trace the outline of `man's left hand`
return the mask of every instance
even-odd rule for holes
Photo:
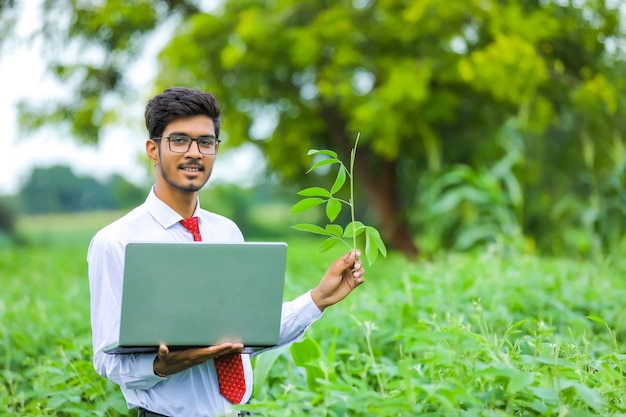
[[[361,254],[360,250],[351,250],[332,264],[316,288],[312,290],[311,294],[313,301],[322,312],[326,307],[333,305],[342,300],[358,286],[364,282],[364,270],[360,259]]]

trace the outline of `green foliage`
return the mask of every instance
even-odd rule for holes
[[[495,245],[486,253],[442,255],[430,261],[409,262],[395,253],[368,269],[367,282],[346,300],[325,312],[300,342],[254,358],[255,379],[252,403],[244,407],[266,417],[307,414],[319,416],[539,416],[578,415],[617,417],[626,414],[623,392],[626,388],[626,358],[622,348],[626,340],[626,314],[622,281],[626,268],[622,258],[599,263],[545,258],[514,253]],[[24,218],[18,229],[40,245],[0,251],[1,287],[0,308],[0,415],[130,417],[118,387],[95,374],[91,364],[88,282],[85,259],[88,241],[94,232],[119,214]],[[286,297],[291,298],[316,284],[338,248],[322,254],[315,250],[316,241],[289,239]]]
[[[330,150],[309,150],[308,155],[324,155],[328,157],[314,163],[307,173],[314,171],[319,168],[331,165],[338,165],[338,171],[332,187],[328,190],[321,187],[310,187],[297,192],[306,199],[301,200],[292,207],[290,214],[299,213],[324,204],[326,216],[331,223],[322,228],[312,223],[301,223],[291,227],[297,230],[325,236],[328,238],[321,245],[321,251],[327,251],[339,242],[344,242],[350,249],[357,249],[357,236],[363,235],[365,239],[365,252],[369,265],[374,264],[379,252],[386,257],[387,249],[377,229],[371,226],[367,226],[355,219],[354,181],[354,166],[359,137],[359,133],[352,149],[349,168],[338,158],[336,153]],[[344,204],[350,208],[351,222],[344,227],[338,224],[334,223],[341,211]],[[350,200],[346,201],[334,196],[343,189],[347,177],[349,181]],[[345,241],[352,238],[352,246]]]
[[[133,208],[140,204],[145,200],[149,187],[144,187],[138,186],[130,182],[123,177],[117,174],[115,174],[102,183],[103,191],[110,196],[111,201],[110,206],[114,209],[128,209]],[[103,209],[108,208],[105,206],[101,206],[97,209]]]
[[[16,210],[13,206],[8,198],[0,198],[0,245],[2,245],[2,239],[3,237],[11,239],[11,240],[15,238],[16,230],[16,221],[17,215]]]
[[[49,168],[35,168],[22,186],[18,196],[24,213],[32,213],[36,214],[47,213],[70,212],[104,209],[117,209],[133,207],[142,202],[145,198],[147,190],[130,183],[119,175],[115,175],[103,183],[91,177],[77,177],[69,167],[56,165]]]
[[[618,284],[624,263],[605,265],[546,259],[516,254],[511,256],[497,249],[489,254],[443,256],[432,262],[409,264],[394,256],[368,270],[369,279],[359,296],[331,310],[308,331],[308,337],[280,354],[269,374],[261,392],[256,391],[249,409],[270,417],[305,413],[323,416],[396,416],[400,415],[459,416],[548,416],[566,412],[570,415],[622,416],[626,409],[623,394],[626,383],[626,356],[621,348],[626,337],[626,314],[620,298],[624,295]],[[384,278],[401,273],[401,283]],[[603,319],[594,315],[601,312]]]
[[[587,250],[597,252],[606,243],[615,244],[624,231],[617,208],[614,185],[618,166],[613,151],[622,145],[626,127],[626,83],[622,77],[626,67],[620,45],[624,42],[623,19],[618,2],[590,1],[581,6],[572,2],[474,0],[447,2],[402,0],[381,2],[228,0],[209,13],[192,0],[126,2],[111,0],[96,2],[46,1],[44,40],[54,74],[72,91],[71,101],[46,107],[24,108],[22,122],[32,127],[69,121],[74,135],[94,141],[102,125],[112,120],[120,97],[128,102],[133,92],[123,75],[150,34],[159,29],[176,27],[160,55],[155,91],[171,85],[187,85],[215,92],[224,107],[224,134],[233,146],[249,141],[262,149],[271,170],[287,181],[295,181],[307,163],[306,149],[335,149],[340,156],[349,154],[351,131],[362,131],[363,164],[356,167],[368,207],[391,247],[412,247],[413,237],[430,224],[413,222],[407,233],[411,212],[425,190],[415,188],[416,178],[438,176],[462,164],[473,172],[495,165],[502,153],[495,139],[513,118],[523,145],[523,164],[516,177],[525,200],[519,227],[542,249],[562,251],[584,246],[579,235],[592,231],[597,237]],[[58,51],[69,44],[95,52],[67,62]],[[75,16],[65,21],[58,16]]]
[[[619,11],[600,3],[586,3],[584,8],[564,3],[515,1],[417,2],[402,1],[356,4],[348,2],[245,2],[228,2],[220,13],[195,15],[162,53],[163,70],[158,79],[160,87],[182,82],[215,91],[225,105],[225,115],[231,140],[236,143],[248,137],[254,125],[265,118],[276,122],[276,129],[258,140],[272,168],[286,178],[297,178],[307,148],[332,149],[343,155],[348,155],[350,131],[364,131],[361,148],[364,164],[357,177],[368,198],[367,208],[377,210],[375,219],[393,247],[393,218],[399,229],[430,190],[415,187],[416,178],[440,176],[460,165],[477,172],[496,165],[502,156],[500,135],[520,149],[522,159],[514,175],[524,198],[524,208],[514,212],[522,233],[545,251],[585,250],[579,239],[572,240],[570,230],[578,234],[589,198],[589,178],[599,185],[609,181],[614,137],[621,138],[626,130],[624,108],[623,56],[608,49],[613,39],[623,39]],[[481,239],[467,237],[480,231],[471,224],[464,237],[447,239],[448,246],[464,247]],[[585,132],[595,147],[590,164],[583,162],[583,136]],[[422,242],[422,230],[432,223],[412,222],[410,231]],[[566,217],[554,212],[567,201],[576,202]],[[508,124],[515,119],[515,137],[507,137]]]
[[[44,43],[42,50],[49,73],[59,80],[62,85],[73,93],[53,103],[42,101],[19,103],[21,126],[29,130],[35,130],[50,124],[61,125],[70,132],[71,136],[87,143],[97,143],[101,136],[102,127],[127,116],[125,112],[129,105],[128,100],[135,100],[137,89],[123,76],[135,59],[140,56],[150,33],[163,23],[176,23],[174,17],[198,13],[198,8],[195,1],[176,0],[109,0],[102,2],[85,2],[74,0],[43,0],[41,7],[41,26],[32,34]]]
[[[77,241],[67,238],[76,222],[74,218],[65,218],[59,225],[53,239],[43,246],[21,246],[0,252],[1,285],[3,289],[0,299],[0,402],[0,415],[13,416],[56,416],[60,417],[81,416],[119,417],[131,415],[117,387],[96,375],[91,362],[91,342],[89,324],[89,299],[85,260],[89,236],[97,226],[92,219],[88,229],[80,231],[82,238]],[[20,229],[23,233],[33,238],[41,235],[33,229]],[[38,226],[50,227],[50,218]],[[62,224],[71,226],[64,229]]]
[[[523,194],[518,172],[523,162],[523,142],[512,127],[499,136],[499,143],[504,151],[502,157],[491,166],[483,166],[475,168],[465,165],[452,166],[444,172],[427,174],[419,179],[417,187],[423,190],[417,203],[410,213],[413,224],[422,226],[422,238],[423,248],[427,253],[445,247],[463,251],[478,247],[484,247],[497,242],[503,242],[517,249],[525,245],[523,222],[525,198]]]
[[[511,119],[498,135],[497,142],[502,152],[492,164],[473,167],[466,165],[451,166],[437,173],[429,173],[418,179],[417,188],[421,191],[416,205],[409,210],[409,217],[415,228],[420,227],[422,247],[425,253],[431,253],[443,247],[459,250],[466,250],[500,242],[517,249],[533,251],[539,248],[544,253],[582,255],[601,258],[603,253],[620,252],[625,247],[626,215],[624,200],[626,156],[623,139],[616,135],[610,148],[611,160],[600,170],[591,167],[585,174],[585,196],[579,196],[574,192],[556,192],[552,196],[548,191],[529,184],[528,178],[534,175],[527,168],[534,162],[525,157],[529,151],[516,121]],[[588,164],[593,165],[593,154],[598,151],[595,142],[587,139],[585,146]],[[541,217],[537,213],[538,207],[545,207]],[[536,233],[534,229],[540,229],[543,233]]]
[[[284,215],[291,205],[293,192],[291,187],[281,187],[270,181],[263,181],[254,186],[243,188],[233,184],[209,183],[199,194],[203,208],[227,217],[235,222],[248,240],[266,239],[276,236],[282,237],[289,229],[289,219]],[[319,216],[314,213],[306,213],[298,218],[308,221],[317,221]]]
[[[15,6],[15,0],[4,0],[0,2],[0,54],[7,47],[6,43],[12,43],[11,35],[14,30],[18,17],[18,13]]]

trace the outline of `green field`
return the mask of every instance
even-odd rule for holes
[[[563,259],[543,259],[495,246],[470,254],[445,254],[410,264],[394,253],[367,269],[366,283],[346,301],[332,308],[310,329],[304,341],[260,356],[255,361],[256,376],[253,399],[248,407],[263,416],[626,416],[626,318],[625,261],[615,258],[593,263]],[[117,387],[96,375],[90,362],[89,297],[85,257],[89,240],[95,231],[117,216],[116,212],[93,215],[49,216],[20,219],[19,229],[27,244],[17,247],[3,246],[0,250],[0,361],[0,416],[130,416]],[[291,298],[312,287],[342,249],[322,254],[317,251],[320,241],[288,234],[289,252],[286,297]]]

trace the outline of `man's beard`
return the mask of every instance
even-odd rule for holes
[[[191,184],[185,185],[178,183],[170,178],[166,171],[160,167],[159,168],[161,171],[161,175],[164,180],[172,187],[178,190],[186,192],[196,192],[200,190],[204,186],[208,180],[208,176],[205,181],[198,185],[193,183]]]
[[[165,181],[167,183],[172,187],[178,190],[186,192],[196,192],[200,190],[206,183],[210,177],[211,171],[205,180],[199,185],[190,184],[186,186],[175,182],[175,181],[171,180],[169,176],[167,171],[163,168],[163,164],[159,164],[156,168],[160,170],[161,176]],[[162,160],[161,152],[159,147],[158,153],[159,151],[159,158]],[[201,168],[206,169],[206,166]]]

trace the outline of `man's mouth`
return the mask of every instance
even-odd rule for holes
[[[188,172],[199,172],[203,170],[203,168],[202,167],[194,166],[182,166],[181,169]]]

